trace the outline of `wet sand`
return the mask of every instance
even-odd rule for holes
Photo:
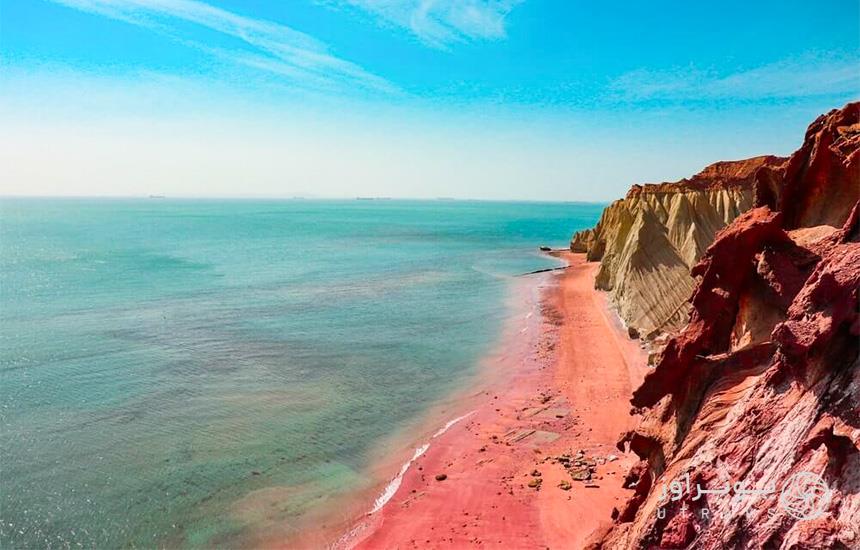
[[[380,510],[360,517],[335,545],[340,548],[462,547],[476,544],[509,548],[580,548],[595,529],[610,521],[611,513],[626,497],[620,481],[635,458],[618,452],[614,445],[621,433],[631,427],[629,396],[645,372],[645,355],[627,335],[609,308],[604,294],[592,288],[598,264],[586,264],[584,255],[559,252],[557,256],[570,263],[570,268],[543,275],[531,285],[538,294],[539,314],[525,313],[521,329],[509,335],[479,383],[479,389],[462,402],[459,413],[469,415],[428,441],[431,446],[413,461],[396,491]]]

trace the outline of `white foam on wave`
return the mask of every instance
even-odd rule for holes
[[[433,435],[433,438],[439,437],[443,434],[455,424],[468,417],[474,414],[477,411],[471,411],[448,422],[440,429]]]
[[[403,464],[397,476],[388,484],[380,495],[374,502],[374,506],[370,513],[372,514],[377,512],[392,498],[399,488],[402,482],[403,477],[408,470],[412,463],[429,449],[430,443],[426,443],[415,450],[412,458]]]
[[[414,461],[424,454],[430,447],[430,443],[428,442],[417,448],[410,459],[403,464],[399,472],[389,483],[375,501],[370,514],[374,514],[383,508],[390,500],[395,495],[401,484],[404,476]],[[433,435],[431,439],[439,437],[454,425],[464,419],[474,414],[477,411],[472,411],[448,422]]]

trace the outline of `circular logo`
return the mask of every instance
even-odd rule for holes
[[[832,498],[832,492],[820,475],[808,472],[798,472],[789,478],[783,486],[779,499],[779,505],[787,513],[798,520],[809,520],[817,518],[823,515]]]

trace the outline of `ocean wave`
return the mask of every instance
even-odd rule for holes
[[[386,486],[382,492],[376,499],[372,508],[370,514],[376,513],[384,507],[396,493],[402,483],[403,477],[414,462],[430,448],[430,442],[427,442],[415,449],[412,457],[406,462],[402,466],[398,473]],[[432,436],[431,440],[436,438],[442,435],[449,430],[452,426],[475,413],[477,411],[472,411],[449,421]]]

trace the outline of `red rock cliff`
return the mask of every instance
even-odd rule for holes
[[[639,427],[622,437],[618,447],[637,453],[641,461],[628,478],[636,493],[618,512],[611,528],[593,539],[594,548],[782,548],[787,549],[860,548],[860,322],[858,296],[860,282],[860,102],[820,117],[810,126],[800,149],[782,166],[764,166],[755,175],[755,206],[721,230],[691,273],[696,279],[688,324],[670,339],[656,366],[633,395],[632,405],[643,414]]]

